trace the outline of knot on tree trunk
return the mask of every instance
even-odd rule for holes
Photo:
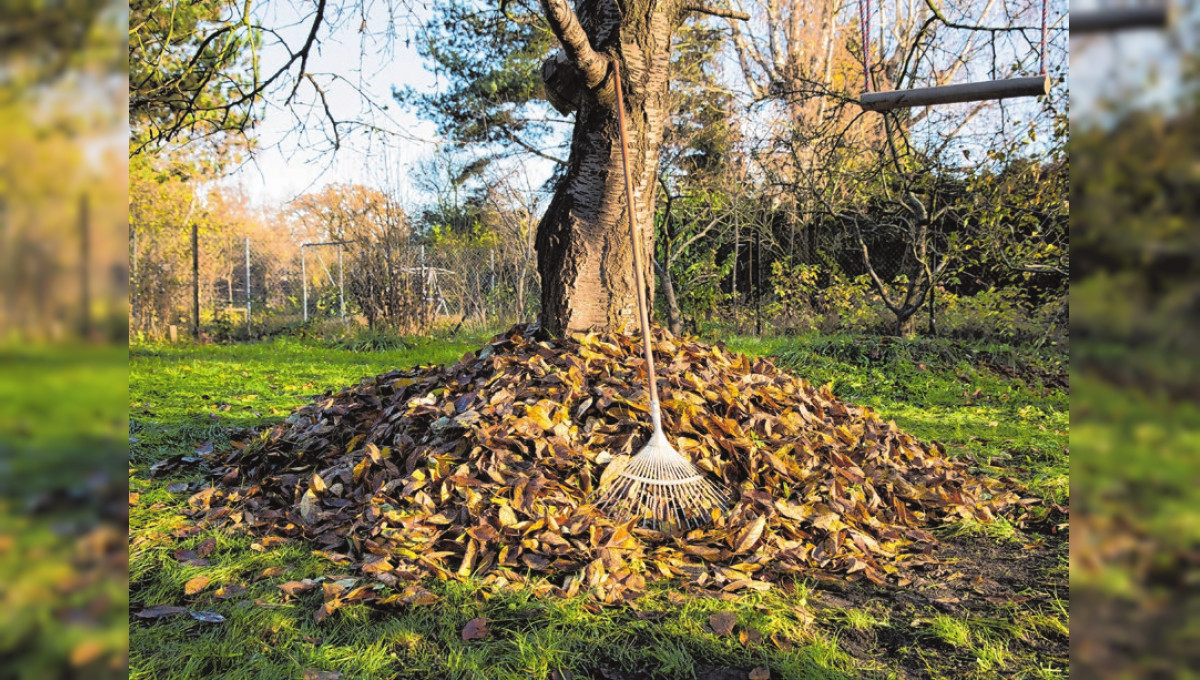
[[[542,77],[547,99],[558,112],[567,115],[578,110],[581,96],[590,91],[599,103],[609,105],[615,104],[615,91],[610,61],[618,57],[608,54],[602,55],[608,67],[599,83],[593,87],[588,87],[583,74],[577,65],[573,63],[568,55],[560,50],[548,57],[542,64]]]

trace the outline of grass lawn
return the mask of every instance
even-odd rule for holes
[[[747,596],[694,596],[660,583],[633,608],[599,608],[583,600],[536,599],[526,591],[494,591],[472,582],[425,583],[440,598],[431,604],[388,609],[349,606],[317,624],[320,590],[287,598],[278,585],[307,578],[332,583],[344,578],[338,567],[298,542],[267,546],[240,532],[192,534],[180,512],[206,481],[197,471],[152,479],[149,466],[169,456],[227,444],[227,429],[281,420],[311,396],[394,368],[453,361],[487,339],[462,337],[453,341],[422,340],[400,349],[362,353],[296,338],[233,346],[141,346],[130,349],[129,377],[130,491],[139,495],[129,510],[130,611],[166,604],[221,615],[222,623],[208,623],[184,614],[153,619],[130,617],[131,677],[140,678],[610,678],[746,678],[755,669],[768,669],[771,678],[944,677],[1066,677],[1069,617],[1066,540],[1052,530],[1066,519],[1041,509],[1024,530],[1007,521],[991,525],[954,525],[943,527],[945,568],[932,574],[924,592],[801,581]],[[815,383],[832,382],[839,397],[874,407],[917,436],[943,442],[952,455],[968,457],[980,473],[1011,476],[1031,495],[1065,505],[1068,493],[1068,396],[1063,388],[1044,385],[1035,372],[1002,365],[1003,351],[965,349],[945,343],[884,343],[837,338],[729,341],[734,350],[778,356],[781,363]],[[727,610],[738,618],[732,635],[716,635],[708,617]],[[486,617],[490,636],[467,642],[460,635],[465,624]],[[1015,597],[987,597],[996,582],[1019,594]]]
[[[127,356],[125,347],[0,347],[0,606],[4,622],[0,627],[0,678],[124,677],[127,605],[124,522],[126,504],[124,478],[127,389]]]

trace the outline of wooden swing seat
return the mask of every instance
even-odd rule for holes
[[[923,88],[867,93],[861,96],[859,103],[864,111],[886,111],[894,109],[967,102],[995,100],[1015,97],[1034,96],[1044,96],[1050,92],[1050,80],[1048,76],[1024,77]]]
[[[1156,6],[1124,7],[1072,12],[1071,16],[1070,33],[1077,35],[1082,34],[1105,33],[1142,29],[1163,29],[1173,23],[1174,15],[1172,4],[1168,3]]]

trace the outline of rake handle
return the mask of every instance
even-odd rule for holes
[[[633,186],[629,162],[624,106],[622,81],[618,59],[611,59],[614,74],[617,114],[627,206],[632,246],[637,293],[638,315],[643,337],[643,347],[649,384],[651,415],[656,434],[661,431],[661,420],[658,393],[651,340],[650,324],[643,269],[642,245],[636,219]]]

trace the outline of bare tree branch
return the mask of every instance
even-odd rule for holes
[[[566,0],[542,0],[543,9],[553,32],[563,47],[565,53],[583,74],[585,83],[588,88],[595,88],[603,81],[608,71],[607,59],[593,49],[586,32]]]
[[[683,7],[683,11],[690,11],[721,18],[745,21],[750,21],[750,14],[736,10],[695,4],[688,4]]]

